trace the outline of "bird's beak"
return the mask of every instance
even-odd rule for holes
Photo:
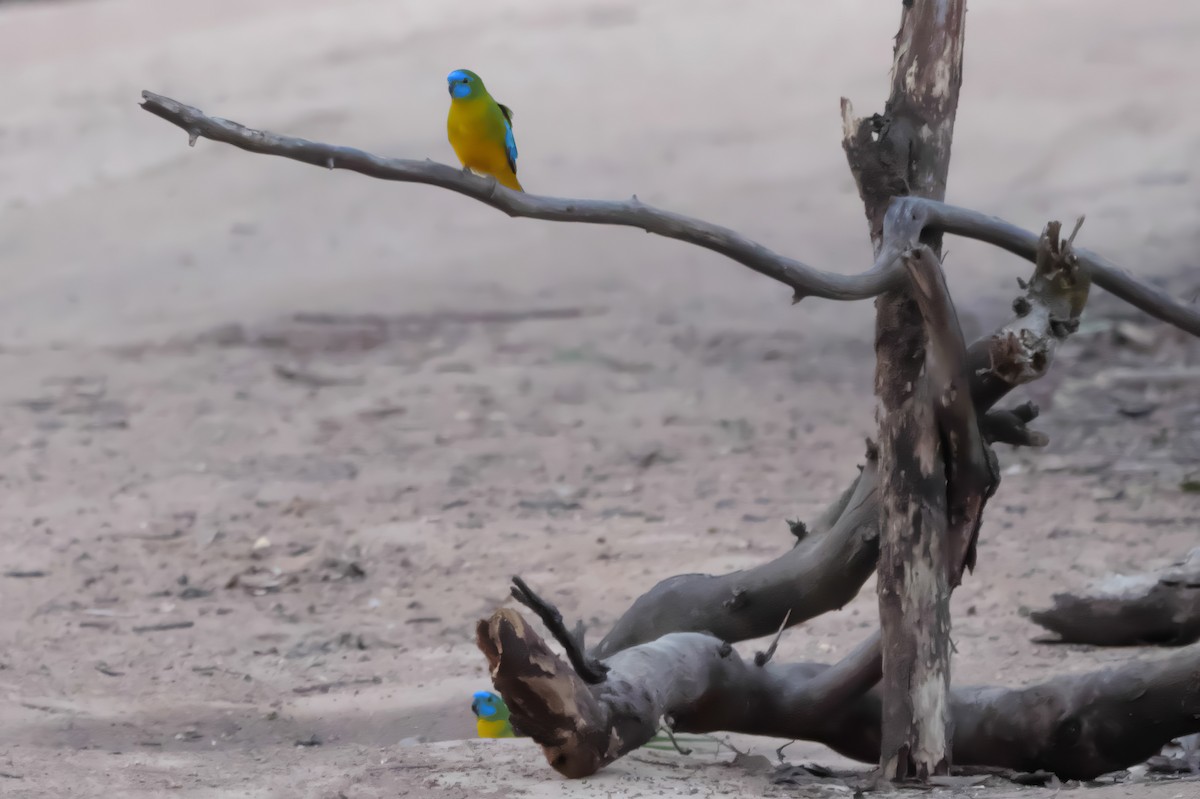
[[[448,83],[447,90],[448,88],[448,92],[453,98],[453,90],[454,86],[453,83]]]

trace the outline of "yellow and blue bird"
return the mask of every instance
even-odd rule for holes
[[[479,738],[500,738],[529,737],[511,723],[509,710],[503,698],[492,692],[481,690],[474,693],[471,708],[476,718],[477,733]],[[719,741],[709,736],[676,736],[664,730],[642,746],[646,748],[667,751],[677,751],[683,754],[690,754],[694,749],[681,749],[680,743],[702,744],[707,743],[720,745]]]
[[[507,738],[518,737],[510,721],[510,712],[504,700],[499,696],[491,692],[481,690],[474,693],[471,708],[476,717],[477,734],[481,738]]]
[[[512,126],[513,113],[509,108],[493,99],[477,74],[469,70],[459,69],[450,73],[447,78],[451,102],[447,122],[447,129],[449,141],[463,166],[471,171],[492,176],[503,186],[518,191],[524,191],[516,175],[518,153]]]

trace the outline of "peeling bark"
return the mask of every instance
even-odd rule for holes
[[[1025,292],[1013,301],[1014,319],[991,336],[976,343],[971,352],[970,369],[980,373],[973,392],[977,403],[987,406],[995,403],[1015,387],[1038,379],[1046,374],[1059,344],[1078,328],[1080,316],[1089,296],[1091,281],[1087,271],[1080,268],[1072,244],[1083,220],[1079,219],[1069,239],[1060,238],[1061,224],[1056,221],[1048,222],[1039,239],[1033,275],[1029,281],[1019,281]]]
[[[927,343],[940,331],[928,331],[909,284],[880,295],[876,302],[876,393],[879,403],[882,533],[877,585],[883,637],[883,714],[881,768],[885,779],[923,779],[949,771],[948,695],[950,682],[950,591],[967,559],[973,563],[974,538],[951,551],[948,540],[947,473],[943,445],[932,406],[936,399],[926,372]],[[863,202],[878,260],[882,251],[918,243],[897,240],[888,225],[902,216],[891,197],[911,195],[938,200],[944,199],[962,70],[965,0],[915,0],[905,4],[896,43],[890,95],[883,114],[855,121],[848,101],[843,101],[844,147]],[[923,238],[934,261],[940,256],[941,233],[925,228]]]
[[[919,372],[923,360],[910,353],[898,359],[894,339],[878,346],[877,392],[880,402],[881,539],[878,570],[878,594],[883,646],[882,772],[888,779],[922,779],[948,772],[948,723],[950,596],[947,543],[946,473],[928,383]],[[878,311],[878,327],[881,332],[915,329],[920,337],[921,319],[914,302],[908,297],[894,302],[882,299]],[[889,374],[886,364],[895,365],[900,374]]]

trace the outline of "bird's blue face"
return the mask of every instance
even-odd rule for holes
[[[486,719],[493,719],[499,714],[499,698],[490,692],[484,691],[479,691],[474,693],[473,697],[472,708],[473,713],[478,717]]]
[[[472,96],[482,88],[482,83],[476,74],[468,70],[459,69],[450,73],[447,77],[449,94],[456,99],[464,99]]]

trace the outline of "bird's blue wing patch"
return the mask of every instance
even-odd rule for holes
[[[518,152],[511,124],[506,119],[505,146],[508,163],[514,174],[516,174],[516,164],[518,156]]]

